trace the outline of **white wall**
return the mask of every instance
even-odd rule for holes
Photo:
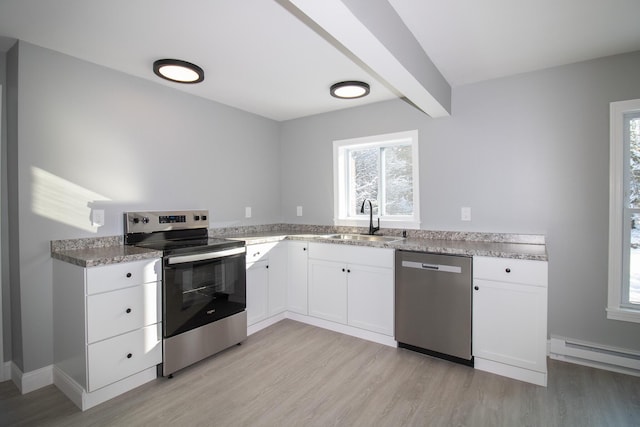
[[[209,209],[213,224],[277,223],[280,219],[279,164],[279,128],[276,122],[147,81],[123,74],[20,41],[18,60],[18,128],[16,144],[18,150],[8,161],[17,163],[19,179],[18,212],[12,218],[11,226],[19,229],[19,318],[12,322],[12,329],[22,336],[12,358],[25,373],[52,363],[52,297],[50,240],[122,234],[122,212],[128,210]],[[106,225],[92,231],[90,226],[89,206],[106,209]],[[245,205],[254,208],[250,222],[243,219]]]
[[[606,320],[607,267],[609,102],[640,97],[640,56],[638,52],[454,88],[451,118],[431,119],[399,100],[289,121],[282,124],[282,212],[284,222],[333,224],[332,174],[332,140],[419,129],[421,184],[421,228],[432,230],[464,230],[546,234],[549,255],[549,333],[640,351],[640,324]],[[461,206],[472,207],[472,222],[460,222]],[[296,205],[303,205],[305,215],[301,218],[294,215]]]

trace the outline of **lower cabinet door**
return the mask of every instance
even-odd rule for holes
[[[393,324],[394,320],[394,278],[392,269],[364,266],[350,265],[348,279],[348,325],[391,336],[394,334]]]
[[[268,289],[269,273],[267,260],[258,262],[247,264],[246,277],[246,299],[247,321],[248,326],[249,326],[268,317]]]
[[[308,264],[309,284],[309,315],[320,318],[340,323],[347,324],[347,267],[343,264],[334,262],[310,259]]]
[[[91,392],[129,376],[154,366],[162,362],[162,336],[161,325],[160,323],[88,345],[87,355],[88,359],[88,391]]]
[[[475,279],[473,297],[473,356],[535,371],[546,372],[547,289],[542,287],[486,280]]]

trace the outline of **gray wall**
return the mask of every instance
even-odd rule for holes
[[[639,350],[640,325],[606,320],[608,180],[608,108],[611,101],[640,97],[637,72],[640,67],[640,53],[613,57],[455,88],[453,94],[453,116],[445,119],[431,119],[399,100],[279,123],[25,43],[7,54],[7,165],[11,202],[12,304],[11,308],[12,358],[25,373],[52,363],[50,240],[122,234],[121,214],[123,210],[189,208],[209,208],[215,225],[252,224],[279,222],[327,224],[333,223],[332,140],[413,129],[420,130],[422,229],[469,230],[546,234],[550,259],[549,333]],[[106,225],[96,230],[87,229],[89,217],[75,218],[78,209],[85,216],[87,206],[106,209]],[[472,223],[459,221],[460,206],[472,207]],[[252,206],[254,218],[244,221],[244,206]],[[304,217],[295,217],[295,206],[304,205]],[[194,153],[192,160],[180,160],[177,153]],[[74,217],[80,226],[65,223]]]
[[[21,336],[14,341],[13,358],[25,373],[52,363],[52,297],[50,240],[122,234],[122,212],[126,210],[156,209],[209,209],[213,223],[221,225],[271,223],[280,221],[279,158],[279,126],[276,122],[197,97],[151,82],[126,75],[20,41],[18,60],[18,97],[17,152],[10,153],[9,161],[17,166],[18,186],[17,215],[10,217],[19,233],[18,281],[12,280],[13,286],[19,286],[18,317],[14,316],[12,330]],[[87,206],[106,210],[106,224],[95,231],[90,228]],[[253,207],[253,218],[244,221],[244,206]],[[72,218],[78,225],[67,223]]]
[[[609,102],[640,97],[640,52],[581,63],[454,88],[452,117],[433,120],[399,100],[284,122],[281,139],[282,167],[281,178],[283,218],[284,222],[333,224],[332,140],[414,129],[419,129],[421,178],[420,185],[422,228],[432,230],[465,230],[545,234],[547,239],[549,258],[549,333],[619,347],[640,350],[640,324],[607,320],[605,312],[607,287]],[[472,207],[472,222],[460,222],[460,209],[463,205]],[[305,215],[301,218],[294,215],[296,205],[303,205]]]

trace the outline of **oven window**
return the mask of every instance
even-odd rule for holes
[[[164,336],[169,337],[240,312],[246,309],[246,282],[245,255],[241,254],[228,257],[204,261],[170,265],[165,266],[163,281],[163,306],[164,316],[163,320]]]

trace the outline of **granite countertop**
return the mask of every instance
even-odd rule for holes
[[[317,234],[301,233],[293,231],[289,234],[281,232],[272,233],[268,232],[254,233],[247,235],[238,234],[223,236],[230,239],[243,240],[248,244],[256,244],[274,242],[285,240],[297,240],[349,245],[373,247],[412,251],[469,256],[482,256],[534,260],[547,261],[546,244],[540,243],[486,242],[488,241],[440,239],[414,237],[402,238],[398,236],[398,240],[389,242],[371,241],[362,241],[331,239],[327,239],[325,234]]]
[[[126,245],[108,246],[72,249],[52,251],[51,254],[52,258],[64,261],[82,267],[91,267],[135,261],[162,257],[162,251],[153,250]]]
[[[450,232],[408,231],[408,238],[396,236],[398,240],[390,241],[362,241],[331,239],[324,237],[329,234],[354,234],[362,230],[335,229],[324,226],[304,226],[288,228],[285,224],[261,228],[256,226],[243,228],[223,229],[210,229],[210,236],[245,241],[247,245],[274,242],[285,240],[295,240],[392,249],[467,256],[483,256],[544,261],[548,260],[544,236],[536,235],[498,234],[466,232]],[[92,267],[162,257],[161,251],[124,245],[122,236],[61,240],[51,241],[51,257],[83,267]]]

